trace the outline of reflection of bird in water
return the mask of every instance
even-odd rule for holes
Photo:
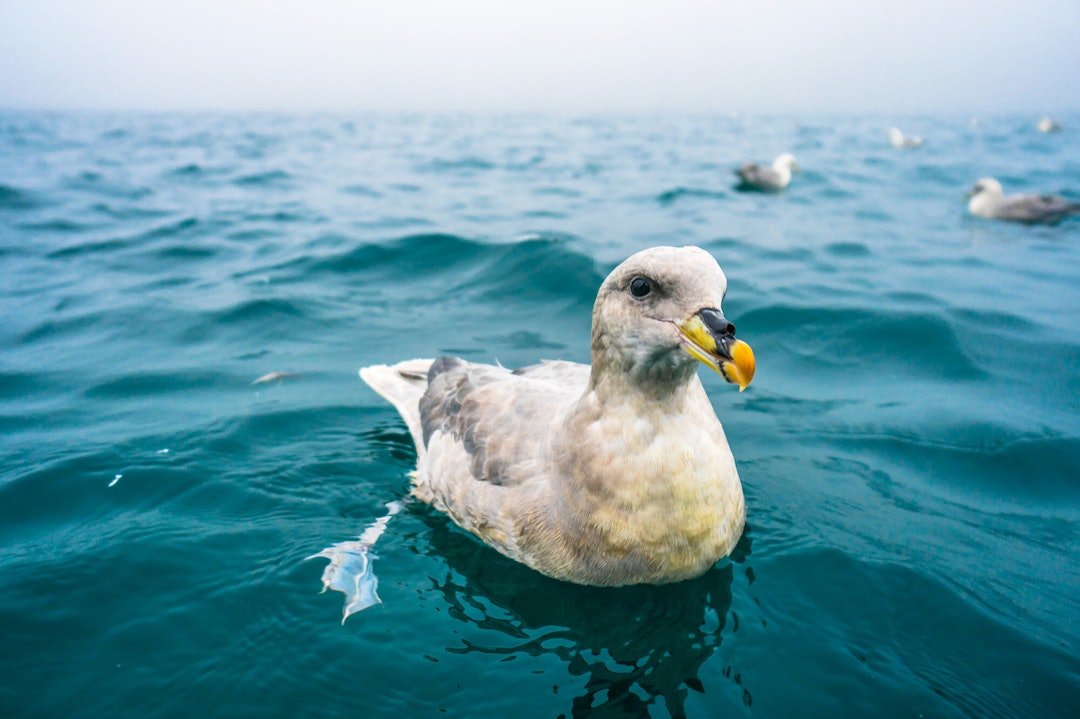
[[[570,676],[585,678],[584,691],[573,698],[571,717],[604,716],[608,710],[620,717],[650,717],[650,708],[661,702],[672,717],[685,716],[684,706],[690,690],[737,692],[737,700],[749,705],[751,698],[739,672],[728,666],[703,674],[702,668],[720,646],[725,632],[730,635],[738,629],[738,619],[731,614],[732,586],[736,564],[744,562],[750,551],[750,535],[745,535],[733,554],[734,563],[717,566],[701,577],[674,585],[605,588],[580,586],[549,579],[504,558],[457,531],[432,513],[424,521],[429,527],[430,553],[444,559],[451,567],[444,579],[432,578],[448,604],[450,616],[486,631],[470,633],[460,646],[446,647],[450,654],[478,653],[520,659],[554,656],[565,662]],[[717,686],[710,678],[721,676],[734,683]]]

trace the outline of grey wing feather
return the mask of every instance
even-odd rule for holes
[[[777,172],[770,167],[762,166],[756,163],[745,163],[736,173],[746,185],[747,184],[759,187],[774,187],[780,185],[780,178]]]
[[[1059,221],[1072,214],[1080,213],[1080,204],[1072,203],[1058,197],[1050,195],[1023,195],[1005,199],[999,211],[999,216],[1023,222],[1042,223],[1050,223]]]
[[[428,388],[419,404],[424,445],[430,449],[433,437],[438,433],[444,435],[438,444],[441,454],[466,454],[472,479],[497,485],[515,485],[527,480],[535,473],[535,462],[547,433],[543,431],[544,421],[550,421],[583,391],[589,368],[571,363],[547,363],[514,371],[500,367],[473,364],[457,359],[437,360],[431,367]],[[569,384],[576,389],[568,392],[564,378],[569,375],[575,379]],[[536,432],[519,432],[522,425],[536,426]]]
[[[515,372],[503,368],[455,361],[441,365],[442,371],[431,375],[429,388],[421,402],[420,414],[427,450],[419,457],[412,495],[448,514],[458,524],[508,556],[529,563],[524,550],[518,544],[522,532],[541,531],[552,518],[550,508],[557,482],[554,475],[559,471],[551,456],[550,437],[557,431],[561,418],[584,392],[589,377],[589,368],[569,363],[548,363]]]
[[[747,162],[735,172],[740,178],[740,179],[747,183],[754,184],[762,168],[757,163]]]

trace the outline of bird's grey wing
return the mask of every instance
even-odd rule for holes
[[[763,168],[756,163],[748,162],[735,171],[736,173],[743,182],[750,184],[758,184],[760,175]]]
[[[564,394],[563,401],[576,399],[580,397],[587,383],[591,370],[591,366],[569,361],[544,361],[539,364],[514,370],[513,374],[550,382],[552,391]]]
[[[589,367],[567,362],[547,363],[515,371],[448,358],[435,361],[430,371],[427,390],[419,404],[425,447],[434,453],[429,459],[428,474],[458,471],[467,466],[470,480],[502,486],[516,486],[545,470],[536,464],[554,423],[585,390]],[[448,478],[432,476],[433,483]]]
[[[1042,222],[1056,222],[1074,214],[1080,213],[1080,203],[1072,202],[1062,197],[1051,195],[1042,195],[1037,197],[1038,203],[1032,203],[1035,214],[1039,215]]]
[[[772,188],[779,187],[781,183],[780,176],[775,170],[770,167],[763,166],[753,163],[748,163],[742,167],[738,173],[744,183],[755,186],[765,188]]]
[[[999,210],[999,217],[1023,222],[1036,223],[1046,223],[1055,222],[1080,210],[1080,205],[1075,205],[1066,201],[1059,197],[1048,195],[1022,195],[1006,198]]]
[[[429,386],[419,406],[427,452],[420,457],[414,477],[413,495],[449,515],[457,524],[508,556],[528,564],[528,557],[518,542],[522,532],[534,531],[550,522],[557,468],[549,462],[547,445],[561,418],[586,386],[589,372],[543,365],[518,372],[456,360],[436,361],[429,376]]]

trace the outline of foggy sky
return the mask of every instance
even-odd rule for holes
[[[550,0],[540,3],[509,0],[320,0],[274,2],[253,0],[0,0],[0,108],[350,110],[617,112],[633,111],[746,112],[1065,112],[1080,109],[1080,6],[1076,0],[920,0],[886,3],[863,0],[624,1]]]

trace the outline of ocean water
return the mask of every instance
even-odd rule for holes
[[[1038,134],[1034,117],[865,117],[120,114],[0,113],[0,717],[1078,717],[1080,702],[1080,219],[1045,228],[1007,225],[966,217],[962,193],[981,176],[995,175],[1009,191],[1080,191],[1080,117],[1064,117],[1064,133]],[[725,311],[757,353],[758,377],[745,393],[701,372],[735,454],[747,496],[748,528],[735,554],[698,580],[660,587],[593,589],[552,581],[483,547],[438,513],[415,502],[393,518],[377,546],[380,604],[342,621],[342,594],[319,593],[325,560],[305,558],[356,535],[406,493],[415,453],[398,415],[356,377],[359,366],[448,353],[515,366],[555,357],[587,362],[591,302],[605,273],[630,253],[654,244],[699,245],[714,253],[730,279]],[[735,166],[792,150],[804,171],[778,196],[734,192]],[[918,151],[894,150],[885,135],[893,123],[928,140]]]

